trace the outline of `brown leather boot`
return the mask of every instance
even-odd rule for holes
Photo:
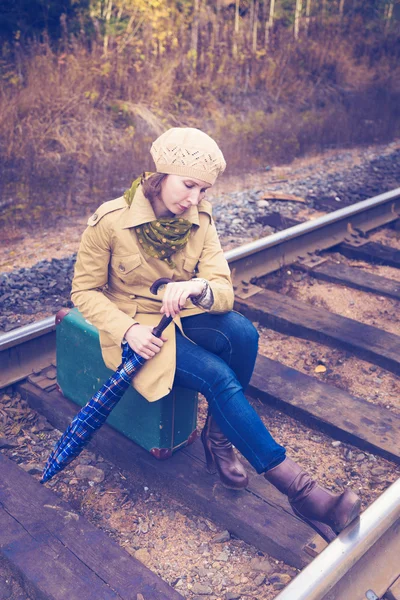
[[[342,494],[335,494],[323,488],[314,480],[298,465],[291,458],[286,458],[282,463],[264,473],[264,477],[280,491],[287,495],[294,512],[301,518],[306,521],[326,539],[330,541],[360,514],[361,500],[353,491],[346,489]]]
[[[210,413],[209,413],[203,430],[201,434],[201,438],[204,448],[207,465],[207,470],[211,473],[218,471],[222,484],[226,487],[233,489],[241,489],[246,487],[248,483],[248,477],[244,467],[235,454],[232,445],[226,437],[221,431]]]

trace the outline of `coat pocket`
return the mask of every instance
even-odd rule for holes
[[[128,283],[135,282],[140,283],[142,280],[142,276],[139,276],[137,269],[142,265],[142,258],[140,254],[131,254],[129,255],[112,255],[111,260],[111,267],[112,273],[122,281]]]

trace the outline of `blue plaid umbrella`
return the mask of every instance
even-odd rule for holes
[[[135,373],[142,367],[146,360],[134,352],[127,343],[123,343],[122,362],[118,368],[89,401],[77,414],[55,445],[46,463],[42,476],[41,483],[45,483],[72,461],[83,449],[89,442],[93,435],[104,423],[111,412],[128,388]],[[173,319],[164,315],[159,323],[151,332],[158,338]],[[169,279],[161,278],[150,287],[151,292],[156,294],[159,287],[169,282]]]

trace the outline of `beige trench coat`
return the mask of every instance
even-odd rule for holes
[[[222,251],[212,216],[211,204],[204,199],[197,207],[191,207],[181,216],[194,224],[187,244],[184,249],[172,256],[177,268],[172,269],[163,261],[146,255],[139,244],[134,227],[156,219],[153,209],[139,187],[129,208],[123,197],[102,204],[88,220],[88,226],[83,234],[77,258],[71,296],[73,302],[87,320],[98,328],[103,357],[107,366],[113,370],[121,363],[121,345],[125,333],[134,322],[154,326],[161,320],[162,289],[157,297],[150,293],[149,288],[154,281],[161,277],[168,277],[175,281],[185,281],[195,277],[202,277],[208,280],[215,298],[210,313],[224,313],[233,309],[234,296],[229,267]],[[181,328],[180,317],[176,317],[164,333],[168,340],[157,355],[147,362],[133,379],[133,386],[149,401],[155,401],[168,394],[172,389],[176,365],[175,324]],[[179,315],[183,317],[206,312],[188,301]]]

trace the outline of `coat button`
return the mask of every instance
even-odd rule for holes
[[[125,268],[124,265],[120,264],[119,266],[119,270],[122,272],[125,272]]]
[[[95,221],[98,219],[98,214],[96,213],[94,213],[92,217],[92,220]]]

